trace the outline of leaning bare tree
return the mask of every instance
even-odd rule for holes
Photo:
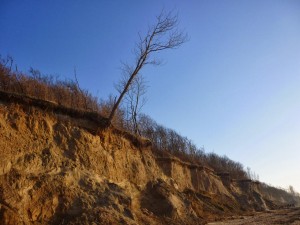
[[[154,26],[149,27],[148,31],[144,37],[139,36],[139,41],[135,49],[136,61],[134,65],[132,66],[125,64],[125,70],[128,74],[128,80],[124,84],[124,86],[120,94],[113,107],[108,119],[109,126],[123,98],[128,91],[133,82],[134,78],[138,75],[142,68],[148,64],[157,65],[160,63],[152,57],[152,55],[161,51],[168,49],[173,49],[178,47],[184,43],[187,39],[187,35],[178,29],[178,16],[171,13],[167,13],[163,12],[156,18],[156,22]]]

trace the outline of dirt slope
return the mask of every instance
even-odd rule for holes
[[[264,212],[256,213],[250,216],[241,216],[238,218],[228,218],[228,219],[221,222],[214,222],[207,224],[210,225],[245,225],[243,224],[252,225],[258,225],[262,224],[267,225],[281,224],[296,225],[300,225],[300,208],[294,208],[290,209],[285,209],[268,211]]]
[[[265,209],[264,200],[257,189],[251,182],[246,184],[236,181],[227,183],[211,170],[207,168],[182,162],[174,158],[159,158],[154,155],[151,149],[151,145],[139,145],[125,134],[111,130],[102,131],[95,128],[95,123],[91,119],[74,117],[68,113],[58,112],[52,109],[35,107],[34,104],[18,104],[8,100],[2,99],[0,105],[0,224],[132,224],[201,224],[231,215],[242,214],[252,211]]]

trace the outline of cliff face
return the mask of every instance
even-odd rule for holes
[[[121,132],[115,132],[111,130],[100,130],[96,131],[94,122],[89,119],[75,117],[49,109],[42,109],[29,104],[17,104],[2,98],[0,105],[0,224],[168,224],[202,224],[210,220],[230,215],[248,212],[255,209],[262,210],[268,208],[257,187],[251,182],[244,182],[233,181],[215,173],[211,169],[182,162],[175,158],[159,158],[154,155],[149,144],[145,145],[139,145]]]

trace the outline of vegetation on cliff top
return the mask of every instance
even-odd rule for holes
[[[0,67],[0,90],[7,92],[14,93],[56,103],[64,107],[99,113],[102,117],[108,117],[114,102],[112,97],[105,101],[93,96],[88,91],[81,88],[76,80],[61,80],[57,77],[42,74],[40,71],[30,68],[29,73],[19,72],[16,68],[11,57],[5,59],[1,58]],[[151,140],[153,147],[158,154],[175,156],[185,161],[211,167],[216,171],[225,171],[230,173],[233,178],[240,179],[248,179],[249,177],[242,164],[235,162],[224,156],[219,156],[214,153],[205,153],[203,147],[199,148],[192,141],[173,130],[165,127],[157,123],[147,115],[141,114],[138,119],[141,135]],[[132,124],[126,118],[126,109],[120,107],[113,121],[114,126],[128,132],[133,132]]]

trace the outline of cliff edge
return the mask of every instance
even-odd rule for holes
[[[231,180],[229,174],[224,173],[218,174],[210,168],[181,161],[174,157],[160,157],[152,151],[151,143],[145,139],[139,138],[114,128],[105,128],[102,122],[106,120],[91,113],[84,113],[69,109],[65,109],[55,104],[27,97],[1,92],[0,107],[0,224],[11,225],[23,224],[27,225],[44,224],[147,224],[204,224],[209,221],[214,221],[232,215],[248,214],[254,211],[265,210],[276,206],[261,193],[259,183],[248,180]]]

